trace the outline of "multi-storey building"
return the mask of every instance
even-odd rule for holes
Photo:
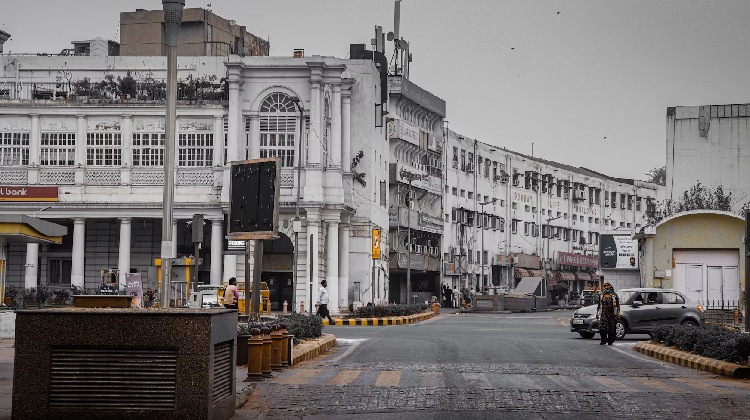
[[[390,301],[399,303],[428,301],[432,296],[440,296],[440,277],[441,251],[443,238],[442,197],[443,162],[443,122],[446,110],[445,102],[402,76],[390,76],[388,80],[389,98],[388,134],[390,150],[390,177],[389,192],[391,204],[389,208],[391,244],[389,294]]]
[[[320,279],[328,279],[332,311],[347,307],[353,299],[371,300],[367,294],[356,295],[358,286],[366,287],[372,283],[371,228],[387,226],[387,193],[379,186],[388,179],[388,148],[383,127],[378,127],[372,109],[380,101],[372,87],[379,88],[380,75],[372,61],[318,57],[282,58],[230,56],[228,61],[223,57],[182,57],[178,58],[177,157],[173,242],[177,256],[193,256],[194,250],[188,223],[194,214],[202,214],[210,225],[199,252],[203,262],[199,274],[199,282],[217,284],[235,275],[242,282],[245,264],[227,248],[226,234],[230,161],[277,156],[281,163],[280,238],[264,244],[263,277],[271,289],[273,307],[279,307],[284,300],[297,309],[302,301],[310,310]],[[99,286],[101,269],[119,268],[121,282],[127,272],[141,271],[146,284],[156,285],[155,259],[160,255],[162,205],[165,109],[164,97],[165,57],[68,57],[2,56],[0,60],[0,185],[38,193],[39,201],[7,200],[0,209],[2,215],[36,215],[69,228],[61,244],[6,244],[6,279],[17,286]],[[302,222],[295,266],[292,222],[299,208]]]
[[[452,287],[483,291],[500,288],[511,289],[524,277],[546,277],[546,287],[539,286],[541,294],[560,281],[568,281],[574,293],[580,291],[587,282],[602,276],[620,286],[641,284],[637,270],[599,269],[598,262],[600,236],[604,234],[632,234],[645,225],[646,210],[655,202],[660,185],[635,180],[614,178],[583,168],[578,168],[529,156],[467,138],[449,130],[445,147],[447,165],[444,188],[445,206],[445,235],[443,245],[443,283]]]

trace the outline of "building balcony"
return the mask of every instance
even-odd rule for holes
[[[435,217],[413,210],[411,211],[407,208],[401,208],[395,209],[391,208],[389,211],[389,226],[391,229],[395,229],[399,227],[406,229],[409,227],[414,230],[419,230],[442,235],[444,224],[444,220],[441,218]]]

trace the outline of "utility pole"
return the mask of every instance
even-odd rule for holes
[[[164,21],[166,30],[165,41],[167,48],[167,84],[166,89],[167,97],[165,135],[164,168],[165,177],[163,199],[162,236],[161,248],[162,268],[162,277],[159,300],[160,308],[168,308],[170,304],[170,297],[172,273],[173,243],[172,243],[174,195],[175,145],[176,117],[177,83],[177,52],[178,36],[181,24],[185,0],[162,0],[164,13]]]

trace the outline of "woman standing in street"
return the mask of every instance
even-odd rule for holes
[[[597,317],[599,320],[599,330],[601,338],[600,345],[604,345],[605,341],[609,346],[614,343],[616,336],[616,325],[619,319],[620,315],[619,299],[611,284],[608,282],[603,285],[602,294],[597,309]]]

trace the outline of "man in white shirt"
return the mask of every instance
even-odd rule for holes
[[[333,319],[331,318],[327,307],[329,299],[329,295],[326,289],[327,284],[326,280],[323,280],[319,289],[319,294],[318,303],[319,305],[317,314],[323,318],[328,318],[330,325],[333,325]]]

